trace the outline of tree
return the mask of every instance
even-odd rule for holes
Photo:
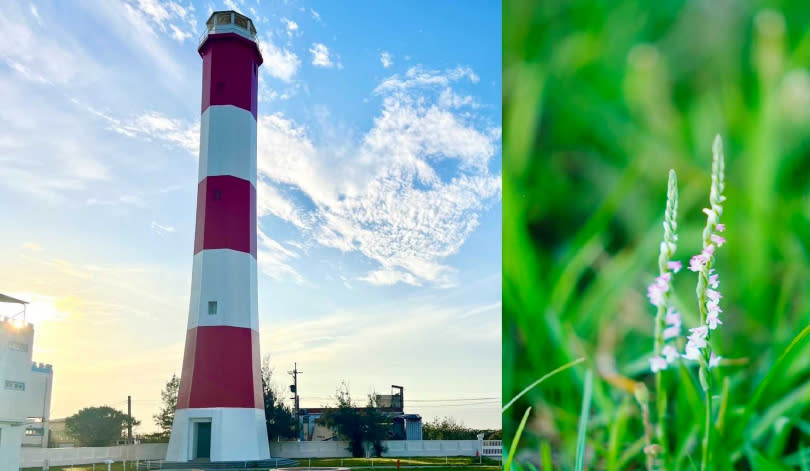
[[[481,431],[467,427],[461,422],[457,422],[453,417],[445,417],[441,419],[435,418],[433,421],[427,422],[423,425],[423,438],[426,440],[473,440],[477,439],[477,435]]]
[[[113,444],[122,437],[122,433],[130,422],[130,418],[124,413],[108,406],[85,408],[67,418],[65,424],[67,432],[77,440],[80,446],[107,446]],[[133,418],[130,425],[135,426],[141,423]]]
[[[179,379],[174,373],[171,378],[166,384],[164,389],[161,393],[161,398],[162,406],[158,413],[153,416],[155,423],[160,429],[159,435],[164,439],[168,439],[171,433],[179,388]]]
[[[276,440],[280,438],[295,438],[294,416],[292,409],[284,403],[282,395],[272,382],[272,375],[273,371],[270,365],[270,357],[268,355],[263,358],[261,370],[262,376],[262,384],[266,422],[268,437],[270,441]]]
[[[374,394],[370,395],[368,405],[362,409],[354,406],[346,382],[342,382],[337,389],[335,397],[337,406],[329,409],[319,418],[318,422],[336,431],[338,435],[349,442],[348,450],[355,458],[364,456],[365,446],[370,444],[376,456],[380,456],[385,451],[382,442],[386,437],[391,425],[390,419],[377,408]]]

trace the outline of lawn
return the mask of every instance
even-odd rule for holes
[[[478,465],[478,457],[417,457],[399,458],[402,467],[414,466],[429,467],[431,471],[495,471],[500,469],[499,461],[485,458],[481,460],[484,465]],[[343,458],[341,464],[341,458],[315,458],[311,459],[305,458],[296,458],[300,467],[358,467],[363,468],[372,467],[395,467],[398,458],[377,458],[373,460],[362,458]],[[103,471],[107,470],[107,464],[96,464],[94,469],[92,465],[64,466],[51,466],[50,471]],[[128,462],[125,470],[122,461],[111,464],[111,471],[135,471],[134,463]],[[42,467],[36,468],[23,468],[23,471],[41,471]]]
[[[404,457],[398,458],[394,457],[374,458],[372,463],[372,459],[360,458],[312,458],[311,461],[311,466],[316,467],[341,466],[349,467],[384,466],[395,466],[399,458],[401,466],[444,466],[448,465],[452,467],[465,466],[473,466],[480,470],[486,468],[479,466],[479,458],[466,456],[452,456],[450,457]],[[481,458],[482,465],[496,465],[499,463],[493,459]],[[299,462],[301,466],[310,466],[310,461],[308,458],[293,458]]]

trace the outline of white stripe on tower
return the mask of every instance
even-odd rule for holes
[[[211,106],[202,114],[201,123],[199,175],[198,182],[209,176],[224,175],[231,175],[249,181],[256,187],[256,120],[250,112],[239,107],[228,105]]]
[[[188,323],[188,329],[205,326],[225,325],[252,329],[258,333],[257,298],[257,268],[256,261],[251,254],[227,249],[204,250],[194,256],[190,309]],[[216,302],[216,308],[212,309],[208,302]]]

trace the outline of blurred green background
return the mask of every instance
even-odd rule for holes
[[[754,389],[798,332],[810,323],[810,23],[810,2],[670,1],[504,1],[504,36],[503,395],[505,402],[543,374],[582,355],[588,360],[533,390],[503,414],[507,447],[527,406],[534,406],[519,447],[518,462],[540,468],[540,447],[549,446],[556,469],[573,469],[585,367],[597,371],[589,428],[586,464],[589,469],[643,469],[641,417],[631,395],[605,379],[613,373],[652,385],[648,361],[652,348],[654,311],[644,294],[656,274],[669,168],[675,169],[680,183],[679,244],[675,259],[685,262],[700,250],[710,183],[711,145],[715,133],[723,136],[726,152],[725,246],[718,250],[716,266],[720,275],[724,324],[713,337],[713,345],[726,361],[715,374],[718,396],[724,376],[729,378],[724,433],[719,437],[729,469],[763,469],[757,463],[790,469],[800,464],[804,444],[810,444],[810,342],[801,342],[788,365],[768,387],[754,410],[746,411]],[[698,429],[703,413],[686,383],[695,382],[695,369],[667,380],[674,420],[670,433],[685,466],[700,459]],[[685,270],[675,277],[675,302],[683,312],[685,329],[696,325],[695,274]]]

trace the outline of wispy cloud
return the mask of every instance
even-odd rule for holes
[[[311,211],[296,207],[288,200],[268,191],[259,204],[264,212],[292,222],[320,245],[346,252],[358,252],[381,266],[360,279],[369,283],[383,285],[402,283],[417,285],[428,282],[443,286],[453,286],[455,270],[441,263],[443,259],[457,252],[478,224],[478,216],[500,197],[500,176],[489,174],[488,163],[496,153],[499,134],[477,124],[464,113],[457,112],[453,102],[445,103],[437,97],[440,92],[459,79],[476,77],[470,68],[457,68],[441,73],[415,68],[404,79],[388,78],[374,91],[382,96],[382,108],[371,129],[358,141],[314,145],[306,128],[278,113],[259,119],[259,169],[264,178],[302,191],[316,206]],[[440,177],[432,164],[445,160],[456,161],[458,168],[454,175]]]
[[[299,31],[299,26],[296,22],[291,20],[287,18],[282,18],[281,20],[284,24],[286,27],[288,36],[291,37],[298,31]]]
[[[422,66],[416,66],[411,68],[402,76],[397,74],[384,80],[375,90],[375,93],[382,94],[416,88],[426,88],[439,86],[445,87],[456,81],[467,78],[471,83],[476,83],[480,80],[477,74],[470,68],[461,66],[443,71],[433,70],[427,69]]]
[[[152,220],[150,228],[156,233],[160,235],[167,233],[171,233],[175,232],[174,226],[162,225]]]
[[[389,53],[385,51],[381,53],[380,60],[384,68],[388,68],[394,64],[392,55]]]
[[[313,43],[309,51],[312,55],[312,64],[318,67],[323,67],[330,68],[335,65],[330,56],[330,52],[327,46],[321,43]]]
[[[258,240],[257,261],[259,269],[267,276],[276,280],[291,279],[297,283],[303,283],[304,279],[294,268],[287,263],[287,260],[298,257],[298,254],[286,248],[259,229],[258,231]]]
[[[106,117],[112,124],[110,128],[116,132],[131,137],[138,137],[166,142],[179,147],[194,155],[199,152],[199,125],[181,119],[171,118],[157,112],[148,112],[127,121],[121,120],[107,116]]]
[[[293,78],[296,74],[300,65],[300,60],[295,53],[285,48],[276,45],[268,35],[264,39],[260,39],[259,44],[264,60],[262,70],[270,76],[285,82],[291,82]]]

